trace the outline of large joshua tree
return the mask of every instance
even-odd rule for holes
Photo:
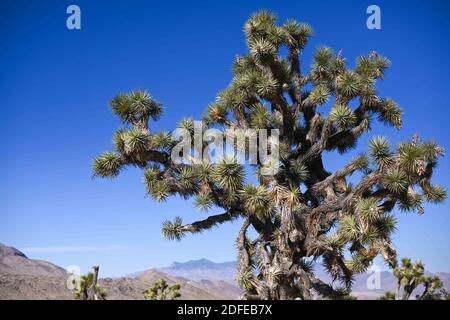
[[[396,252],[391,241],[391,235],[397,225],[392,212],[397,205],[399,209],[423,213],[423,202],[442,202],[446,196],[445,189],[431,183],[432,173],[444,149],[432,142],[421,142],[417,136],[393,149],[385,137],[375,137],[370,142],[368,155],[362,153],[340,170],[331,173],[324,167],[323,154],[334,152],[341,154],[355,147],[358,138],[369,130],[372,119],[377,119],[386,125],[400,129],[402,125],[402,111],[393,100],[379,97],[375,82],[383,77],[390,61],[374,52],[357,59],[355,68],[351,69],[342,56],[325,47],[317,48],[311,68],[301,68],[300,55],[312,34],[311,26],[291,20],[278,27],[274,14],[264,11],[253,15],[246,23],[244,28],[249,52],[236,58],[233,69],[234,76],[230,84],[206,110],[203,129],[220,127],[224,129],[279,129],[279,154],[278,169],[273,175],[263,175],[261,158],[252,167],[257,178],[257,184],[248,183],[251,170],[229,159],[214,163],[197,163],[193,161],[174,161],[170,155],[177,142],[170,133],[150,131],[149,120],[158,120],[163,108],[144,90],[119,95],[110,102],[111,109],[125,125],[114,134],[114,151],[104,153],[94,160],[94,176],[114,178],[126,166],[136,166],[142,169],[148,193],[156,201],[164,201],[170,195],[179,195],[185,198],[195,197],[197,206],[204,210],[224,210],[200,221],[184,224],[181,218],[164,222],[162,232],[166,238],[180,240],[186,233],[198,233],[223,223],[235,220],[242,221],[242,226],[237,236],[238,264],[237,282],[245,290],[245,299],[346,298],[354,275],[367,269],[379,254],[392,268],[397,266]],[[314,276],[313,266],[316,261],[322,263],[333,279],[343,285],[326,284]],[[186,118],[179,126],[194,135],[194,121]],[[204,143],[192,146],[194,153],[205,147]],[[257,236],[249,239],[248,230],[256,231]]]

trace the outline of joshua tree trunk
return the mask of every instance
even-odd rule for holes
[[[100,300],[100,298],[98,294],[97,293],[97,284],[98,280],[99,266],[95,266],[92,268],[93,272],[93,279],[92,284],[88,290],[89,293],[88,296],[89,297],[93,298],[88,300]]]

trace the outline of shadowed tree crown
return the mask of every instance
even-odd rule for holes
[[[344,57],[327,47],[317,47],[311,66],[302,65],[299,57],[313,33],[311,26],[290,19],[282,25],[276,25],[276,16],[264,10],[250,17],[244,27],[248,53],[235,59],[233,70],[233,78],[229,86],[218,94],[216,101],[209,105],[203,119],[203,128],[244,129],[278,129],[279,170],[273,175],[261,175],[261,159],[249,169],[238,163],[226,159],[217,163],[174,162],[170,155],[177,142],[169,132],[155,132],[150,129],[149,122],[158,120],[162,113],[162,106],[143,90],[118,95],[110,102],[111,110],[123,121],[123,127],[114,134],[114,150],[101,155],[94,160],[94,176],[114,178],[127,166],[137,166],[143,170],[143,179],[149,195],[156,201],[165,201],[168,196],[177,195],[187,199],[193,197],[201,210],[214,213],[199,221],[185,224],[181,217],[163,223],[162,233],[166,238],[179,240],[188,233],[197,233],[236,219],[242,224],[236,242],[239,257],[237,281],[245,291],[244,299],[347,298],[354,275],[365,271],[379,254],[392,268],[397,266],[396,252],[390,238],[396,227],[396,220],[392,212],[396,206],[402,211],[413,211],[423,214],[423,202],[439,203],[446,198],[446,189],[431,183],[432,174],[444,150],[432,141],[421,141],[417,136],[393,148],[385,137],[377,136],[370,141],[368,149],[339,170],[331,172],[325,168],[322,158],[325,153],[335,153],[336,157],[355,147],[359,137],[370,130],[372,120],[400,129],[402,125],[402,111],[392,99],[380,97],[375,84],[384,77],[390,61],[375,52],[359,57],[354,67],[349,67]],[[333,279],[333,284],[324,283],[315,276],[313,267],[316,262],[322,264]],[[178,126],[193,135],[194,123],[192,119],[183,119]],[[250,238],[247,234],[250,229],[256,231],[257,237]],[[192,154],[206,146],[192,146]],[[256,183],[249,183],[251,173],[256,176]],[[348,179],[353,175],[353,185]]]

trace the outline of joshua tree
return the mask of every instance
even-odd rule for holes
[[[74,300],[104,300],[106,296],[106,291],[97,284],[98,278],[99,267],[95,265],[92,269],[92,272],[90,272],[86,275],[80,277],[78,281],[74,280],[74,284],[76,285],[76,290],[74,294]]]
[[[355,273],[365,272],[376,256],[381,255],[392,268],[397,266],[396,252],[391,241],[391,235],[397,226],[392,211],[396,208],[423,213],[422,202],[442,202],[446,196],[445,189],[431,183],[432,174],[443,149],[431,141],[422,142],[417,136],[392,148],[387,138],[377,136],[370,141],[368,155],[362,153],[338,171],[331,172],[325,168],[323,157],[325,153],[343,154],[356,146],[359,137],[369,131],[373,119],[398,129],[402,127],[402,111],[393,100],[380,97],[376,89],[376,81],[384,77],[390,61],[374,52],[358,58],[354,68],[350,68],[340,52],[336,54],[328,47],[317,48],[311,68],[300,68],[300,55],[312,34],[311,26],[291,20],[280,26],[276,25],[276,18],[270,12],[258,12],[247,21],[244,28],[249,52],[236,58],[233,69],[234,76],[230,84],[207,109],[202,128],[243,129],[279,129],[279,141],[270,133],[271,151],[279,150],[279,160],[274,164],[277,168],[272,175],[262,174],[265,164],[259,156],[255,165],[244,166],[230,159],[209,163],[197,163],[194,158],[207,144],[195,144],[182,162],[174,161],[171,154],[178,141],[168,132],[153,132],[149,127],[149,120],[158,120],[162,113],[162,106],[143,89],[119,95],[110,102],[111,109],[125,125],[114,134],[114,151],[104,153],[96,158],[93,165],[95,176],[114,178],[128,165],[142,168],[148,193],[155,201],[165,201],[169,195],[179,195],[185,198],[195,197],[197,206],[203,210],[224,210],[201,221],[184,224],[181,218],[164,222],[162,231],[165,238],[179,240],[188,233],[198,233],[223,223],[238,220],[242,226],[237,236],[238,264],[237,282],[245,291],[245,299],[345,298]],[[335,281],[344,284],[343,289],[323,282],[314,276],[313,263],[320,261]],[[195,134],[193,119],[185,119],[178,125],[191,135]],[[248,183],[253,169],[257,184]],[[254,239],[246,236],[249,230],[257,231]],[[251,147],[247,136],[246,147]]]
[[[148,288],[144,293],[144,300],[175,300],[181,297],[181,293],[179,291],[181,287],[180,284],[175,284],[169,287],[167,283],[164,279],[160,279],[154,283],[152,287]]]
[[[439,277],[435,276],[433,277],[425,276],[425,270],[423,262],[416,262],[414,265],[409,258],[403,258],[401,262],[401,266],[394,269],[394,276],[398,279],[397,286],[397,293],[387,292],[379,298],[382,300],[409,300],[413,292],[419,285],[423,285],[423,291],[420,295],[418,294],[415,298],[419,300],[439,300],[448,298],[445,290],[439,291],[437,290],[442,288],[443,284]]]

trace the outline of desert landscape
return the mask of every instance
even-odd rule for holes
[[[192,260],[184,263],[174,262],[170,266],[158,269],[153,268],[117,278],[100,278],[99,285],[107,291],[107,300],[142,300],[144,291],[159,279],[164,279],[169,285],[180,284],[182,299],[187,300],[218,300],[239,299],[242,293],[235,282],[236,262],[215,263],[206,259]],[[47,261],[29,259],[25,254],[15,248],[0,244],[0,299],[4,300],[8,299],[21,300],[35,299],[42,300],[68,300],[73,299],[73,292],[67,288],[67,281],[70,275],[62,268]],[[369,290],[366,285],[368,274],[363,274],[356,277],[353,288],[353,294],[360,299],[375,299],[386,291],[394,291],[396,286],[396,278],[389,272],[381,272],[381,288],[377,290]],[[435,273],[443,280],[445,289],[450,289],[450,273]],[[319,268],[317,273],[320,278],[327,282],[332,281]]]

